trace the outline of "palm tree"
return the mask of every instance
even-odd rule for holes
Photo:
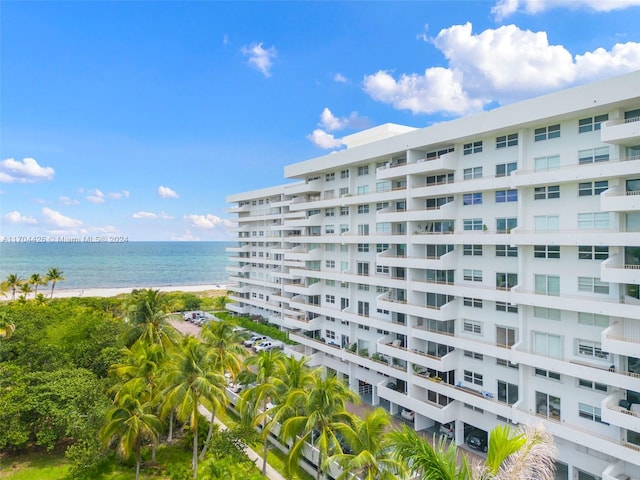
[[[420,479],[467,480],[518,480],[524,478],[533,478],[541,480],[552,480],[554,476],[554,461],[557,455],[552,436],[540,425],[535,427],[523,425],[514,432],[508,427],[497,426],[491,433],[486,463],[471,469],[467,457],[463,455],[459,460],[457,447],[452,441],[449,445],[444,436],[432,447],[426,439],[419,436],[414,430],[404,426],[400,429],[389,433],[389,438],[398,459],[410,465],[413,471],[418,474]]]
[[[342,467],[342,472],[336,480],[346,480],[356,477],[363,480],[394,480],[402,478],[408,478],[409,470],[405,463],[394,457],[391,443],[386,435],[391,425],[391,418],[388,412],[381,408],[376,408],[363,419],[356,417],[354,425],[344,424],[336,428],[348,446],[350,451],[339,453],[329,458],[337,463]]]
[[[211,368],[211,362],[205,345],[193,336],[186,336],[183,340],[181,345],[171,350],[171,355],[167,367],[165,379],[166,387],[162,393],[163,400],[162,413],[166,415],[172,408],[176,409],[178,419],[182,421],[188,421],[193,435],[193,451],[192,460],[193,478],[197,477],[198,457],[198,431],[200,416],[199,408],[202,401],[206,399],[212,408],[212,416],[227,400],[224,387],[226,379],[223,374]]]
[[[28,294],[32,292],[31,285],[30,283],[25,282],[20,285],[20,291],[22,295],[25,299],[27,298]]]
[[[277,397],[278,391],[278,382],[273,380],[277,373],[282,371],[283,366],[286,356],[279,350],[261,351],[258,355],[249,357],[246,362],[248,367],[252,367],[256,372],[256,386],[248,389],[241,394],[241,400],[238,405],[245,421],[250,421],[252,425],[261,427],[261,438],[263,442],[263,457],[262,474],[266,475],[267,456],[270,427],[280,419],[278,412],[282,410],[282,405]],[[279,406],[271,410],[269,406],[274,400]]]
[[[37,305],[40,306],[46,305],[46,298],[42,293],[38,293],[34,298]]]
[[[215,311],[221,311],[226,310],[226,304],[229,303],[230,299],[226,293],[225,295],[221,295],[214,298],[213,299],[213,306]]]
[[[317,480],[320,478],[327,466],[327,458],[333,453],[342,451],[337,433],[342,423],[353,425],[355,416],[345,409],[347,402],[359,402],[359,397],[334,375],[324,377],[319,369],[314,374],[312,384],[307,391],[300,389],[290,392],[287,398],[287,403],[296,406],[303,405],[303,411],[308,413],[295,415],[285,420],[281,429],[280,435],[286,442],[293,441],[288,457],[287,464],[288,472],[293,473],[299,471],[299,460],[307,444],[312,444],[318,449]]]
[[[4,311],[0,313],[0,339],[6,339],[10,338],[15,330],[15,324],[8,319],[7,312]]]
[[[241,339],[237,331],[234,330],[234,324],[228,321],[219,321],[214,322],[208,322],[201,332],[202,339],[208,350],[212,368],[223,374],[228,371],[234,379],[242,368],[242,358],[246,355],[246,351],[239,343]],[[204,460],[214,429],[215,412],[216,408],[213,408],[208,433],[200,455],[200,460]],[[224,389],[226,384],[220,386]]]
[[[6,280],[6,284],[8,288],[12,293],[12,300],[15,300],[16,292],[16,291],[22,284],[23,280],[16,274],[9,274]]]
[[[48,283],[46,279],[42,278],[41,274],[35,273],[29,277],[29,283],[35,287],[34,290],[34,299],[38,294],[38,286],[44,286]]]
[[[127,459],[133,454],[136,459],[136,480],[139,479],[141,460],[141,447],[146,440],[156,441],[162,428],[162,424],[157,416],[151,412],[152,409],[147,392],[137,391],[132,388],[123,388],[116,397],[116,404],[107,413],[104,425],[100,431],[100,437],[106,446],[110,445],[113,441],[117,441],[117,451],[123,458]]]
[[[50,298],[52,298],[54,290],[56,283],[60,281],[64,281],[66,278],[63,273],[60,269],[54,267],[50,267],[46,275],[46,281],[52,283],[51,290],[51,294]]]
[[[146,342],[162,344],[165,349],[179,342],[179,333],[169,324],[168,320],[171,316],[171,306],[167,296],[162,294],[158,290],[148,289],[132,290],[127,300],[128,320],[131,326],[126,333],[128,346],[141,339]]]

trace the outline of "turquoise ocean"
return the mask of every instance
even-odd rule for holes
[[[125,288],[227,284],[228,274],[224,268],[229,265],[227,247],[234,244],[230,242],[175,242],[77,243],[52,242],[42,243],[20,243],[0,242],[0,280],[4,280],[10,274],[17,274],[24,279],[35,273],[39,273],[44,277],[50,267],[61,269],[66,280],[57,284],[56,289]]]

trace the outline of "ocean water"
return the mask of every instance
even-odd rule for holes
[[[77,243],[52,242],[42,243],[20,243],[0,242],[0,280],[4,280],[10,274],[17,274],[24,279],[35,273],[40,273],[43,277],[51,266],[62,271],[67,280],[57,284],[55,289],[76,289],[129,287],[133,288],[169,286],[226,284],[228,277],[225,267],[229,264],[226,247],[233,244],[229,242],[175,242]]]

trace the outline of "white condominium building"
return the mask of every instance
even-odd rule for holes
[[[231,312],[260,316],[288,331],[297,351],[341,377],[368,402],[410,419],[417,430],[432,430],[451,423],[456,444],[464,444],[473,429],[487,432],[500,423],[542,423],[554,436],[559,453],[558,478],[589,480],[640,479],[640,72],[636,72],[421,129],[386,124],[345,138],[346,150],[287,166],[283,176],[296,182],[228,196],[237,220],[237,246],[228,249],[235,264],[230,269]]]

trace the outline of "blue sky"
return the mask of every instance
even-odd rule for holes
[[[341,149],[341,137],[362,129],[390,122],[419,127],[594,80],[640,69],[640,0],[539,0],[443,1],[415,2],[115,2],[0,2],[0,238],[123,236],[131,240],[224,240],[230,238],[226,195],[283,183],[283,166]]]

